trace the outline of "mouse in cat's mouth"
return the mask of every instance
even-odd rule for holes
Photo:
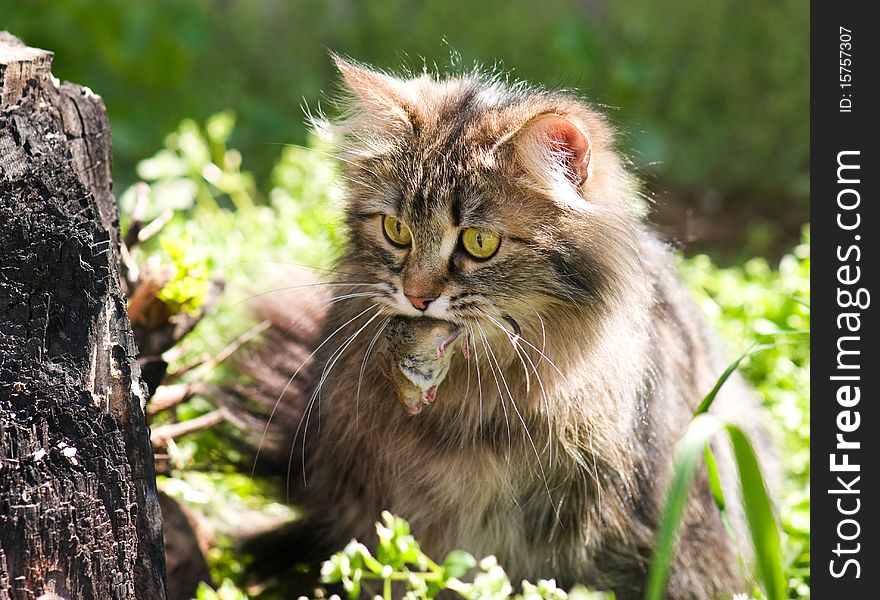
[[[445,321],[428,318],[414,318],[397,316],[391,318],[386,328],[387,351],[378,353],[380,367],[393,384],[398,399],[410,415],[418,415],[425,406],[432,404],[437,396],[437,390],[447,375],[454,350],[453,344],[461,337],[464,330],[460,325]],[[469,339],[465,332],[462,350],[465,357],[469,357]]]

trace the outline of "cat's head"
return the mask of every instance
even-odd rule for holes
[[[347,218],[351,242],[346,267],[382,285],[377,299],[393,313],[463,322],[476,318],[526,320],[555,306],[591,310],[604,305],[634,273],[638,260],[632,233],[634,186],[613,149],[611,128],[602,117],[572,96],[504,83],[499,78],[473,74],[437,79],[426,74],[400,79],[336,58],[346,90],[342,116],[335,122],[317,124],[334,136],[347,188]]]

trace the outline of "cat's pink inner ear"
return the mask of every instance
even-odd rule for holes
[[[553,191],[563,177],[577,188],[581,187],[589,176],[591,160],[591,147],[588,136],[576,121],[565,116],[545,113],[533,117],[507,138],[502,138],[499,145],[512,138],[519,163],[524,167],[538,186]]]
[[[563,117],[555,116],[543,118],[539,126],[550,145],[554,155],[563,162],[563,166],[572,182],[579,187],[587,180],[591,155],[591,149],[589,141],[584,132],[574,123]]]

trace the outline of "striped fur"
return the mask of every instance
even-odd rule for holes
[[[553,577],[566,587],[577,582],[615,591],[621,600],[641,597],[675,444],[695,407],[726,366],[717,344],[676,275],[672,256],[644,225],[636,185],[613,146],[613,130],[602,116],[578,99],[476,74],[437,79],[426,74],[402,80],[338,59],[347,90],[341,119],[317,124],[337,145],[347,192],[348,247],[338,266],[337,286],[324,294],[274,296],[260,309],[277,327],[244,367],[254,376],[245,394],[263,416],[281,397],[259,460],[288,473],[291,494],[307,515],[283,537],[276,532],[259,565],[268,569],[299,561],[316,561],[354,537],[375,543],[374,523],[384,509],[408,519],[427,553],[438,557],[455,548],[497,556],[514,580]],[[414,416],[402,409],[375,356],[386,346],[382,328],[393,315],[421,316],[402,295],[408,286],[438,294],[424,315],[457,323],[471,332],[471,357],[456,351],[435,402]],[[689,503],[667,597],[700,600],[746,590],[736,553],[701,476]],[[570,177],[567,148],[541,141],[548,116],[582,134],[589,147],[585,181]],[[755,400],[736,376],[723,389],[713,409],[761,433]],[[463,227],[487,228],[503,235],[498,254],[486,261],[470,260],[457,240]],[[401,250],[383,238],[382,214],[399,217],[412,230],[413,246]],[[731,457],[721,449],[718,463],[731,494],[735,495]],[[295,334],[305,301],[309,336]],[[515,319],[523,337],[512,341],[505,318]],[[327,338],[292,382],[287,381],[309,353]],[[328,304],[331,295],[362,294]],[[734,526],[741,531],[742,515],[733,508]]]

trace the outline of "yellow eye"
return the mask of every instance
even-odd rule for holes
[[[391,243],[398,246],[405,247],[410,246],[412,242],[412,235],[408,227],[401,221],[389,215],[383,216],[383,229],[386,236]]]
[[[487,259],[493,256],[497,251],[499,247],[501,239],[499,235],[486,230],[473,228],[464,229],[461,235],[461,243],[465,250],[473,257],[479,259]]]

